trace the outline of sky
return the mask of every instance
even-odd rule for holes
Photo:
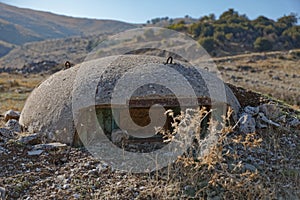
[[[293,12],[294,13],[300,14],[300,0],[217,0],[152,0],[71,0],[0,0],[0,2],[19,7],[45,11],[49,11],[53,13],[76,17],[80,17],[102,19],[111,19],[134,23],[146,23],[146,21],[158,17],[164,17],[168,16],[170,18],[183,17],[187,15],[191,17],[196,18],[213,13],[218,17],[225,11],[232,8],[240,13],[238,14],[246,14],[250,19],[254,19],[259,16],[262,15],[275,20],[284,15],[288,15]]]

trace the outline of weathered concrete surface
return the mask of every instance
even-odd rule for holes
[[[68,70],[58,72],[54,74],[36,88],[33,91],[28,98],[24,107],[21,113],[20,119],[19,121],[21,125],[28,129],[29,132],[36,133],[44,133],[49,140],[50,141],[59,141],[68,144],[72,144],[73,139],[75,131],[72,114],[72,94],[73,82],[75,78],[78,67],[75,67]]]
[[[174,79],[174,75],[162,74],[159,68],[164,68],[163,62],[167,59],[150,56],[145,56],[125,55],[127,56],[109,57],[90,61],[63,71],[54,74],[45,81],[34,90],[27,100],[20,118],[20,124],[26,127],[31,132],[41,132],[45,133],[49,141],[56,141],[68,144],[73,144],[74,140],[75,128],[72,109],[78,109],[100,104],[107,104],[111,103],[112,95],[118,81],[124,74],[133,73],[147,76],[160,77],[151,81],[158,84],[147,84],[136,90],[132,96],[136,98],[155,98],[174,97],[175,92],[165,88],[159,85],[162,78],[165,82],[173,82],[176,88],[183,90],[187,87],[183,84],[187,82],[190,84],[195,95],[199,98],[214,96],[213,102],[227,103],[234,109],[236,114],[241,106],[227,85],[222,86],[223,82],[205,70],[201,70],[201,74],[187,63],[181,64],[168,64],[167,66],[183,76],[186,82]],[[120,86],[120,90],[133,86],[137,81],[134,77],[131,81],[127,81],[128,85],[124,84]],[[208,87],[207,82],[211,82]]]

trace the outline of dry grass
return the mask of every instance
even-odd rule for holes
[[[300,99],[299,95],[300,91],[300,71],[299,67],[300,61],[300,50],[294,50],[295,54],[290,54],[287,52],[273,52],[267,53],[242,55],[215,59],[216,64],[223,75],[222,76],[225,82],[248,89],[279,99],[286,102],[291,105],[300,106]]]
[[[1,101],[0,108],[0,113],[2,113],[10,109],[21,111],[24,105],[26,99],[30,93],[41,81],[45,79],[46,78],[40,75],[29,75],[27,76],[14,74],[0,73],[0,103]]]
[[[175,164],[166,169],[160,171],[156,177],[158,179],[166,180],[167,187],[156,188],[150,192],[142,193],[141,200],[151,193],[151,197],[168,199],[179,198],[216,199],[276,199],[280,198],[287,199],[296,199],[300,197],[300,192],[298,187],[300,183],[299,167],[297,164],[300,160],[297,151],[299,151],[299,139],[293,132],[270,127],[266,130],[260,130],[256,133],[246,134],[241,134],[234,130],[234,126],[228,126],[230,121],[229,117],[230,111],[228,117],[224,117],[224,121],[220,123],[222,127],[218,134],[218,139],[216,143],[210,147],[209,152],[203,156],[199,156],[199,154],[188,153],[178,158]],[[195,112],[193,117],[189,116],[191,128],[196,128],[194,132],[199,133],[199,126],[193,126],[199,124],[207,113],[206,109],[200,109]],[[174,132],[166,134],[167,141],[173,138],[182,124],[178,123],[178,119],[186,119],[187,112],[182,115],[175,117],[174,124]],[[298,146],[296,150],[292,153],[293,146],[286,145],[282,144],[281,139],[290,137],[295,137],[294,143]],[[202,143],[197,135],[195,138],[197,142],[193,145],[193,150],[197,150]],[[169,188],[172,192],[170,193],[166,192]]]
[[[39,83],[45,79],[45,77],[40,75],[24,75],[14,74],[0,73],[0,115],[8,110],[13,109],[11,110],[21,111],[24,105],[26,100],[30,93]],[[0,120],[0,126],[4,126],[4,121]]]

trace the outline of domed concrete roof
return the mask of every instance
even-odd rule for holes
[[[240,107],[239,103],[230,89],[218,78],[205,70],[197,69],[187,63],[179,62],[172,64],[165,64],[166,59],[152,56],[138,55],[126,55],[122,56],[113,56],[89,61],[60,72],[54,74],[36,88],[34,90],[28,98],[20,117],[20,124],[27,128],[31,132],[46,132],[48,139],[69,144],[73,144],[75,132],[75,127],[73,117],[73,109],[78,109],[96,105],[100,106],[105,105],[122,104],[131,99],[137,102],[145,100],[160,99],[160,101],[153,101],[158,103],[164,100],[177,98],[181,101],[188,105],[190,98],[196,97],[200,104],[210,105],[213,102],[229,104],[237,114]]]

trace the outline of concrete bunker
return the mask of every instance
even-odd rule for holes
[[[155,110],[155,105],[159,105],[166,110],[171,109],[178,113],[186,108],[189,108],[192,100],[196,101],[198,106],[212,106],[212,103],[223,111],[230,105],[237,114],[240,107],[239,103],[232,92],[227,85],[224,85],[222,81],[205,70],[200,73],[188,63],[167,64],[167,66],[175,71],[182,76],[185,80],[181,82],[177,80],[175,81],[176,77],[161,73],[158,69],[163,68],[166,58],[162,58],[151,56],[126,55],[122,56],[117,56],[107,57],[90,61],[59,72],[54,74],[36,88],[28,98],[21,114],[20,121],[21,125],[25,127],[31,132],[44,132],[48,141],[57,141],[73,145],[80,143],[80,140],[86,140],[93,139],[93,132],[88,130],[84,135],[77,135],[78,131],[83,133],[80,126],[82,118],[86,123],[91,116],[97,116],[91,124],[95,123],[102,128],[105,134],[109,135],[115,130],[125,127],[129,133],[134,133],[135,129],[128,125],[128,115],[124,110],[129,110],[131,120],[140,127],[144,127],[151,123],[149,116],[149,109]],[[124,75],[133,71],[137,74],[147,74],[150,76],[158,77],[166,82],[175,82],[173,88],[180,88],[175,92],[162,84],[159,84],[161,80],[154,79],[147,83],[135,88],[134,92],[122,102],[112,102],[118,82]],[[219,103],[218,99],[210,99],[210,92],[207,85],[207,80],[213,80],[210,89],[214,92],[218,92],[221,83],[225,89],[221,95],[226,100]],[[147,141],[161,142],[162,138],[154,135],[151,137],[132,137],[132,143],[139,143]],[[187,90],[183,84],[186,80],[196,96],[177,95],[179,90]],[[136,80],[133,79],[120,86],[119,91],[125,91],[133,85]],[[171,118],[166,118],[163,128],[166,130],[171,130]],[[158,68],[145,67],[141,67],[149,64]],[[77,118],[75,113],[80,113]]]

